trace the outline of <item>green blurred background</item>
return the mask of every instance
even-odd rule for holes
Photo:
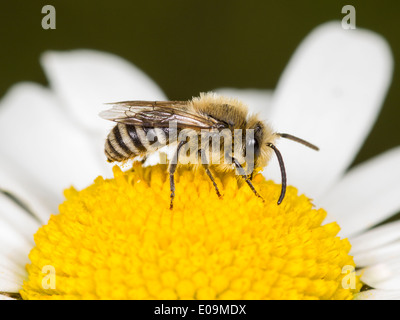
[[[380,1],[228,1],[130,1],[14,0],[2,0],[0,14],[0,32],[2,48],[0,52],[1,75],[0,80],[0,96],[4,95],[11,85],[24,79],[46,84],[46,79],[38,61],[41,52],[49,49],[62,50],[80,48],[91,48],[115,53],[134,63],[156,81],[170,99],[188,99],[200,92],[220,87],[257,88],[273,89],[293,52],[304,37],[316,26],[329,20],[341,20],[344,16],[341,12],[343,5],[350,4],[356,7],[356,27],[370,29],[384,36],[391,46],[395,60],[394,78],[382,111],[377,123],[355,162],[356,163],[400,144],[399,122],[400,114],[400,82],[397,66],[400,61],[400,2],[392,0]],[[42,17],[41,8],[47,4],[53,5],[56,10],[56,30],[44,30],[41,26]]]

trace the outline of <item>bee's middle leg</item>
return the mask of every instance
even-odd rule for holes
[[[213,184],[218,197],[219,197],[221,200],[222,196],[219,190],[218,186],[215,181],[210,170],[209,171],[209,167],[206,155],[201,151],[203,150],[199,150],[198,153],[200,156],[202,165]]]
[[[170,199],[170,210],[174,209],[173,208],[173,202],[175,195],[175,185],[174,176],[177,166],[178,162],[178,158],[181,147],[186,143],[185,141],[181,141],[178,146],[171,162],[169,166],[170,184],[170,192],[171,190]]]

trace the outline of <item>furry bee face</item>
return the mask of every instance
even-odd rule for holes
[[[278,136],[274,133],[273,129],[264,122],[260,120],[257,116],[251,116],[248,121],[248,129],[253,130],[254,138],[246,140],[246,150],[250,150],[252,145],[254,150],[254,167],[256,168],[265,167],[268,163],[272,155],[272,149],[266,144],[270,143],[274,144]]]

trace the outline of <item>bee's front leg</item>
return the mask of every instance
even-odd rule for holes
[[[263,202],[265,201],[261,195],[257,192],[248,176],[245,172],[245,171],[241,165],[238,160],[232,157],[232,160],[240,176],[244,179],[251,189],[255,195],[263,200]]]
[[[253,170],[250,175],[250,180],[253,180],[254,172],[254,170]]]

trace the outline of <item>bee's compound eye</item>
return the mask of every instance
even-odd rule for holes
[[[256,139],[252,138],[253,139],[248,139],[246,142],[246,155],[253,153],[254,154],[254,158],[257,158],[260,154],[260,149],[258,141]]]

